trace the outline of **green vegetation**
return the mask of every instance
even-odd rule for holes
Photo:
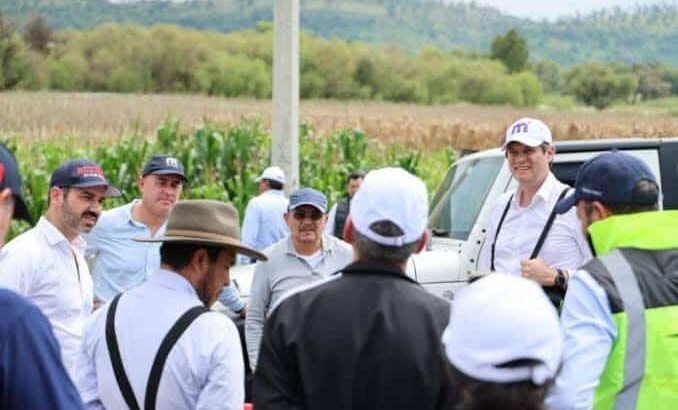
[[[183,198],[208,198],[233,202],[242,215],[247,201],[257,193],[255,178],[270,161],[271,135],[256,121],[244,121],[230,128],[209,122],[195,129],[184,129],[177,120],[167,120],[158,130],[155,138],[149,140],[141,136],[129,136],[111,145],[81,145],[67,138],[32,144],[19,144],[17,140],[4,141],[16,155],[24,181],[24,192],[28,207],[34,217],[42,214],[46,208],[49,179],[52,171],[62,162],[76,158],[89,158],[99,162],[110,180],[124,192],[121,198],[108,200],[105,207],[112,207],[129,201],[137,196],[136,178],[149,156],[159,153],[167,153],[177,156],[185,167],[188,179]],[[346,129],[326,136],[315,135],[309,123],[301,126],[300,145],[300,178],[302,186],[311,186],[324,192],[332,203],[343,196],[346,178],[351,171],[366,170],[384,166],[400,166],[421,177],[427,184],[432,191],[454,159],[454,153],[448,149],[426,154],[426,161],[421,160],[422,152],[392,144],[387,146],[369,138],[360,130]],[[26,228],[27,224],[16,221],[13,230],[14,234]]]
[[[271,98],[272,36],[270,25],[259,25],[257,29],[227,34],[195,31],[164,25],[147,28],[138,26],[108,24],[90,30],[57,32],[47,47],[47,54],[27,46],[41,41],[23,41],[15,34],[11,36],[12,51],[5,54],[7,59],[13,62],[8,72],[14,80],[2,88],[47,89],[70,91],[145,92],[200,93],[230,97]],[[304,34],[302,38],[301,65],[301,98],[368,99],[412,102],[429,104],[465,101],[481,104],[509,104],[517,106],[529,106],[537,104],[542,94],[541,85],[534,74],[527,72],[511,75],[501,63],[485,57],[471,57],[427,47],[414,56],[399,48],[378,48],[359,43],[350,43],[340,40],[326,40]]]
[[[580,102],[602,109],[617,101],[635,102],[678,95],[678,69],[660,64],[632,65],[590,63],[565,69],[550,60],[529,64],[526,41],[515,29],[495,38],[490,55],[468,54],[460,51],[448,52],[432,46],[424,47],[415,54],[394,46],[380,47],[336,39],[326,40],[304,32],[301,37],[301,98],[378,100],[427,104],[445,104],[461,102],[518,106],[537,106],[545,93],[574,96]],[[91,29],[53,32],[43,17],[36,15],[20,31],[6,20],[0,20],[0,91],[9,89],[145,93],[194,93],[230,97],[270,98],[272,93],[272,27],[270,23],[260,23],[253,29],[226,34],[193,30],[167,25],[145,27],[128,24],[107,24]]]
[[[629,12],[614,9],[583,16],[561,19],[555,22],[540,22],[508,16],[495,9],[474,4],[432,0],[303,0],[301,4],[301,20],[304,30],[327,39],[337,38],[380,45],[394,44],[416,54],[426,43],[447,51],[462,49],[472,52],[487,52],[494,38],[516,27],[527,42],[534,61],[550,60],[566,66],[586,63],[592,60],[630,64],[660,63],[678,65],[678,51],[676,41],[678,4],[640,6]],[[106,23],[133,23],[146,26],[164,23],[211,31],[230,32],[249,28],[261,21],[271,21],[273,17],[273,0],[204,0],[181,3],[147,0],[115,5],[104,0],[12,0],[0,2],[0,12],[23,26],[34,12],[44,14],[54,28],[88,29]]]

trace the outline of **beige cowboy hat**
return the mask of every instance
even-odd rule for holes
[[[163,242],[196,243],[233,249],[238,253],[246,255],[257,260],[266,261],[267,257],[263,254],[242,244],[240,240],[240,232],[238,212],[231,204],[213,200],[184,200],[176,203],[169,215],[165,234],[157,238],[132,238],[139,242]]]

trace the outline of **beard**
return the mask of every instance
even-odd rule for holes
[[[84,217],[89,216],[93,218],[95,223],[98,220],[99,214],[91,211],[86,211],[78,215],[76,211],[71,208],[67,201],[64,201],[61,214],[64,224],[65,225],[74,230],[81,233],[84,232],[89,232],[92,228],[81,223]]]

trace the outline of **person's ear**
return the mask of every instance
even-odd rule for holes
[[[345,222],[344,228],[342,233],[344,241],[350,244],[354,243],[353,242],[354,236],[354,228],[352,222],[352,220],[350,216],[348,216]]]
[[[56,205],[60,206],[65,198],[64,198],[63,194],[63,190],[60,187],[54,186],[49,189],[50,203]]]
[[[428,229],[424,231],[424,232],[420,238],[415,253],[418,253],[425,249],[428,242],[430,238],[430,233]]]
[[[600,220],[605,219],[613,215],[611,211],[602,203],[598,201],[593,201],[592,204],[592,210],[593,210],[592,214],[597,213],[599,217],[595,220]]]
[[[205,269],[209,267],[209,256],[205,248],[200,248],[194,252],[191,258],[190,264],[196,271],[201,272]]]

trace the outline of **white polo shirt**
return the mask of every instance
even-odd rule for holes
[[[212,409],[241,410],[244,402],[244,366],[239,336],[233,321],[218,312],[209,312],[201,315],[188,327],[171,350],[164,367],[157,395],[157,408],[165,410],[182,409]],[[178,318],[190,308],[202,304],[195,290],[184,277],[176,273],[160,269],[141,285],[123,294],[119,302],[115,320],[115,326],[122,363],[138,403],[143,406],[146,393],[146,385],[155,356],[162,341]],[[110,303],[93,314],[87,324],[79,360],[76,383],[86,407],[92,409],[122,409],[127,407],[114,375],[105,337],[106,319]]]
[[[75,374],[75,367],[85,321],[92,311],[93,297],[93,285],[87,263],[82,255],[86,243],[79,236],[71,242],[51,223],[42,216],[36,226],[15,238],[5,246],[0,254],[0,287],[11,289],[35,303],[47,317],[51,323],[60,346],[64,364],[72,379]]]
[[[513,194],[509,208],[496,241],[495,254],[495,272],[521,276],[520,262],[529,258],[548,219],[561,193],[567,186],[556,179],[554,175],[550,173],[527,207],[520,207],[517,192],[505,193],[494,204],[487,226],[486,238],[481,251],[479,262],[479,272],[489,272],[491,267],[491,246],[494,241],[498,224],[509,198]],[[577,209],[573,208],[563,215],[557,215],[538,255],[551,267],[574,270],[590,259],[592,255],[576,214]]]

